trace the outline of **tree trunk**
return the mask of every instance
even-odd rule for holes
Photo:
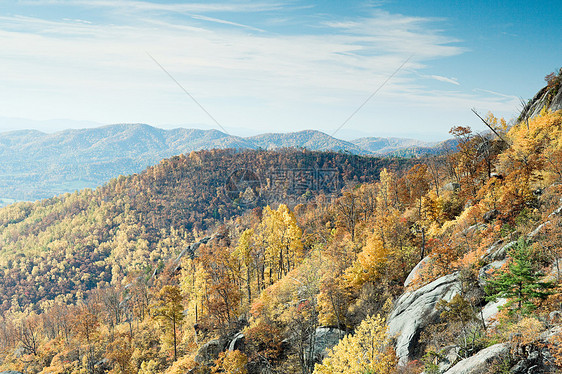
[[[178,360],[177,359],[177,345],[176,326],[176,321],[175,314],[172,318],[173,326],[173,333],[174,351],[174,361]]]

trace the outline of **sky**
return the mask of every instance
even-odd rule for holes
[[[472,107],[483,115],[490,111],[509,120],[517,116],[522,106],[521,100],[528,101],[545,84],[544,76],[562,66],[561,1],[485,1],[425,0],[339,1],[257,0],[253,1],[81,0],[0,0],[0,131],[32,129],[48,132],[118,123],[143,123],[162,128],[191,127],[219,130],[242,136],[268,132],[287,132],[314,129],[345,139],[367,136],[391,136],[433,140],[447,139],[451,126],[470,126],[477,132],[486,128],[471,111]]]

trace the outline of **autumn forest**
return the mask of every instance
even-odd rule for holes
[[[454,368],[477,357],[488,373],[525,372],[535,365],[537,372],[557,372],[562,366],[562,304],[559,260],[562,255],[562,111],[549,110],[549,103],[560,94],[561,74],[551,75],[543,92],[548,101],[536,116],[525,113],[512,125],[490,113],[482,118],[488,131],[476,132],[466,125],[450,129],[458,147],[435,155],[411,158],[380,158],[300,149],[199,151],[166,159],[138,174],[122,176],[94,190],[84,190],[34,202],[19,202],[0,209],[0,369],[29,373],[124,373],[128,374],[175,373],[461,373]],[[415,309],[416,318],[402,318]]]

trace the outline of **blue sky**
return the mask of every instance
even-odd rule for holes
[[[28,128],[50,131],[103,124],[139,122],[165,128],[182,127],[221,128],[174,83],[146,53],[154,57],[229,133],[236,135],[316,129],[331,134],[410,56],[405,66],[335,134],[346,139],[362,136],[396,136],[423,139],[445,139],[452,125],[468,125],[479,131],[484,129],[470,109],[511,119],[517,115],[521,99],[528,100],[544,85],[543,76],[562,66],[561,4],[557,1],[542,1],[540,5],[527,1],[282,1],[189,2],[120,0],[1,0],[0,15],[0,131]]]

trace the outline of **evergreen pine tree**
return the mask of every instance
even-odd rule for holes
[[[489,280],[486,286],[486,291],[488,295],[487,300],[497,300],[499,297],[509,299],[503,308],[511,308],[510,314],[517,310],[524,315],[537,308],[534,302],[536,299],[544,300],[552,293],[553,283],[539,281],[545,275],[537,269],[537,262],[533,255],[532,251],[525,240],[520,239],[510,254],[512,261],[509,263],[507,271]]]

